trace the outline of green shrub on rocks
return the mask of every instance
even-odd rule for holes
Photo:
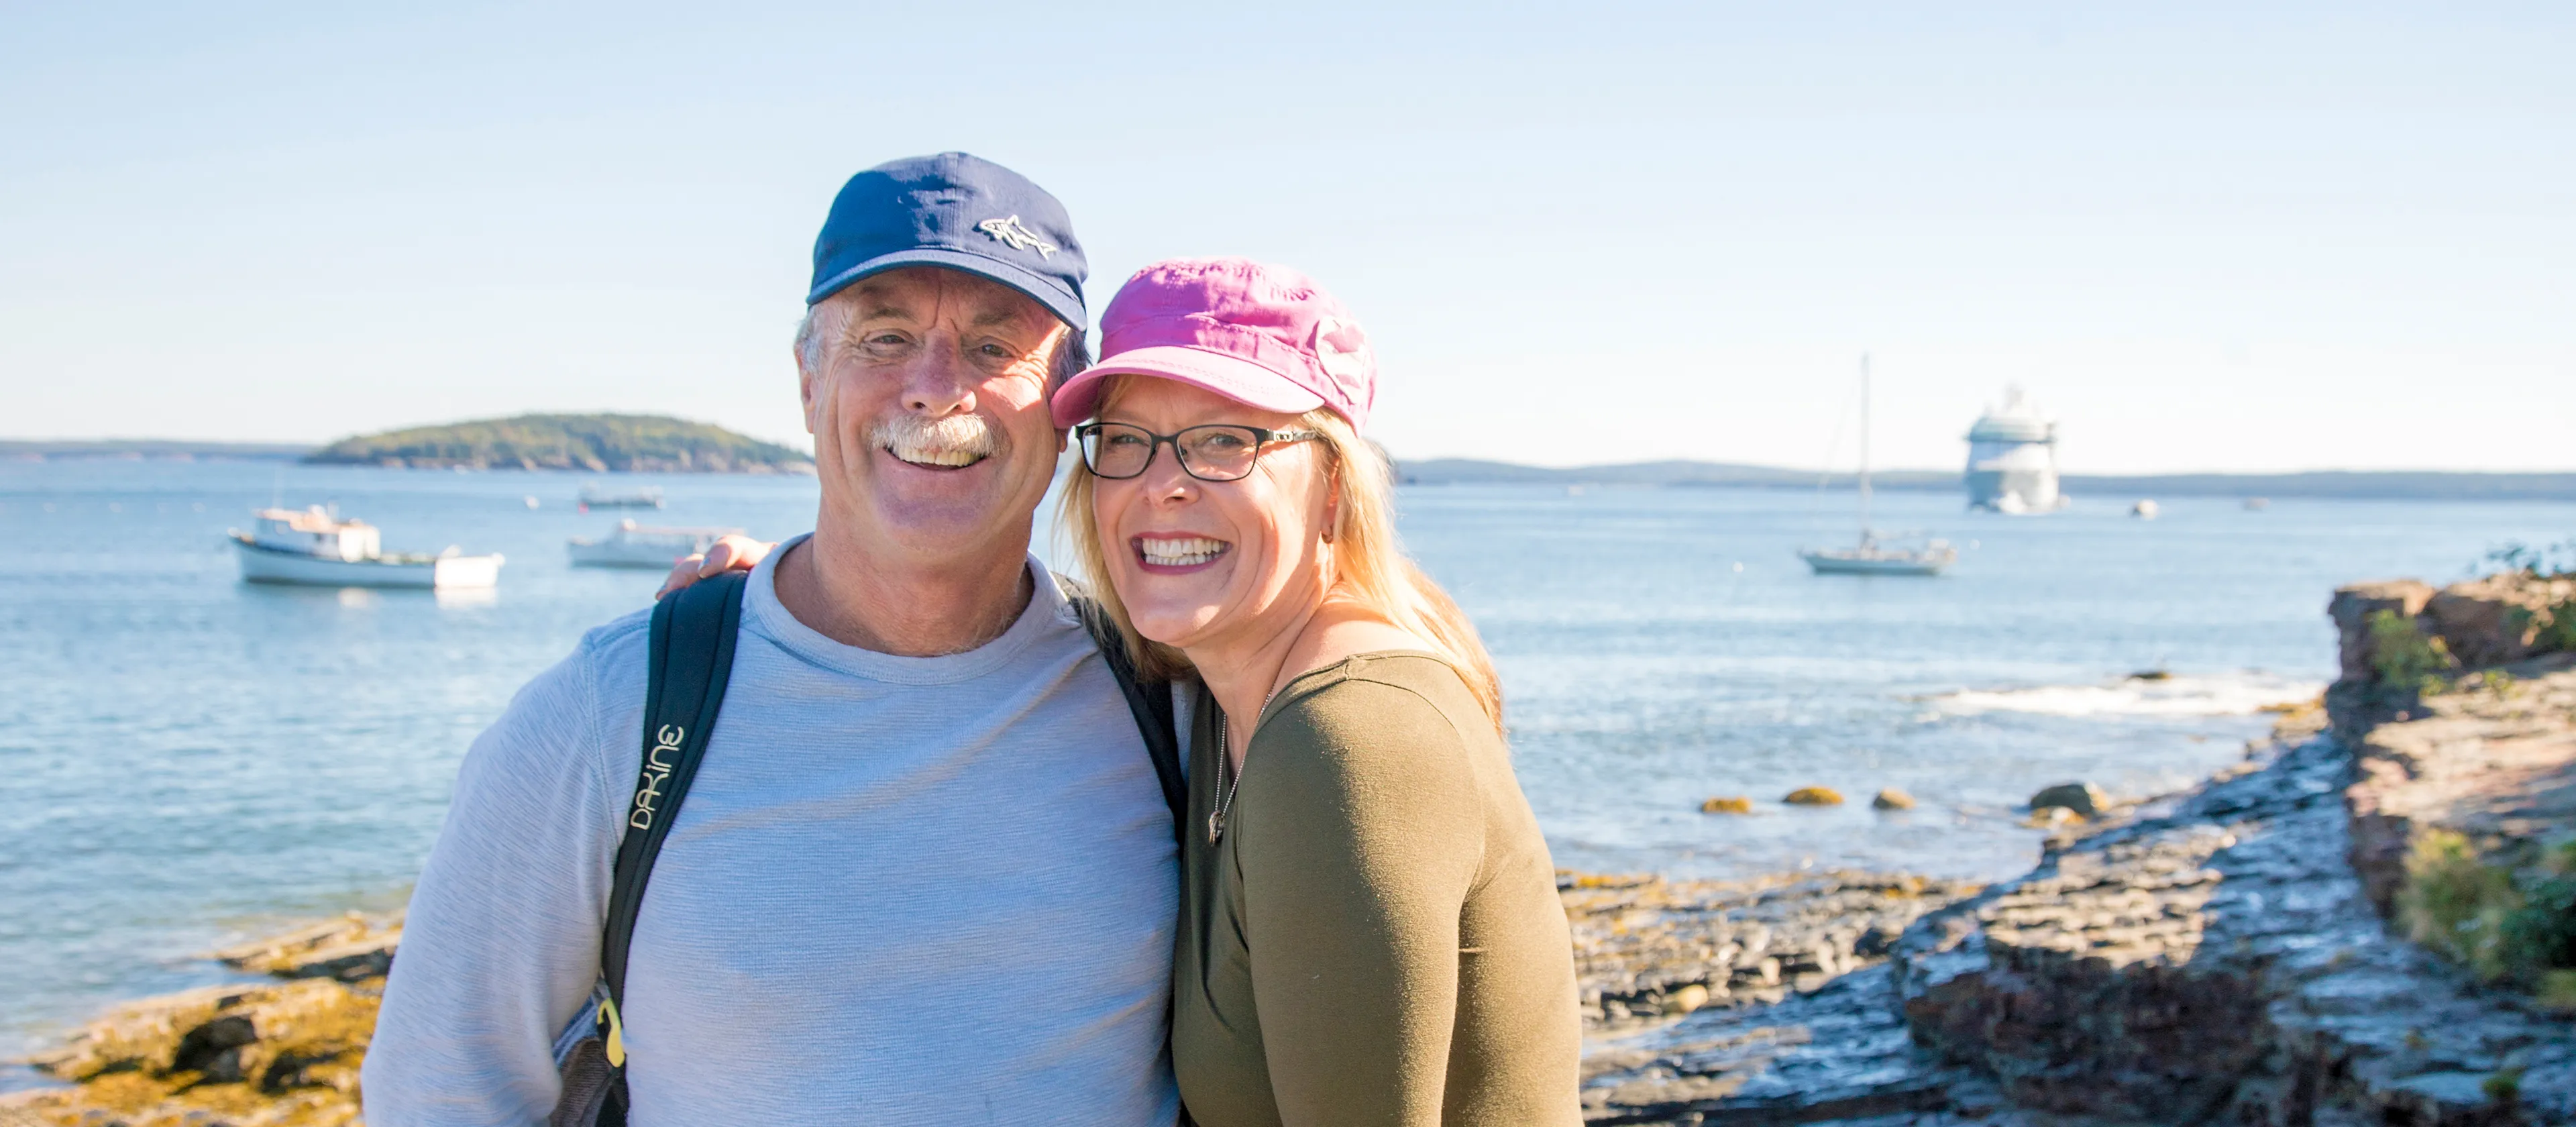
[[[2418,838],[2407,860],[2408,882],[2398,901],[2399,918],[2412,939],[2465,964],[2484,982],[2502,982],[2528,989],[2547,1007],[2576,1011],[2576,842],[2563,843],[2548,851],[2538,869],[2519,880],[2512,869],[2483,861],[2468,838],[2451,831],[2431,831]]]
[[[2438,692],[2445,684],[2443,677],[2459,665],[2440,637],[2427,637],[2413,617],[2401,616],[2389,609],[2372,612],[2366,620],[2370,634],[2372,668],[2383,684],[2429,693]]]
[[[2505,918],[2502,935],[2502,957],[2510,974],[2535,990],[2545,1004],[2557,1009],[2576,1008],[2576,842],[2567,842],[2550,851],[2542,868],[2548,875],[2523,892],[2523,904]]]
[[[2533,648],[2535,652],[2576,652],[2576,598],[2555,603],[2545,611],[2546,621],[2535,622]]]
[[[2494,980],[2505,972],[2502,937],[2506,920],[2524,905],[2509,871],[2483,863],[2468,839],[2455,832],[2438,830],[2425,833],[2413,844],[2406,862],[2408,881],[2398,898],[2398,917],[2411,939],[2468,965],[2483,980]]]

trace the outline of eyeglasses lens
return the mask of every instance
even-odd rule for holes
[[[1260,433],[1250,428],[1224,425],[1209,425],[1185,429],[1172,439],[1186,472],[1203,480],[1222,481],[1237,480],[1249,474],[1258,455]],[[1083,434],[1084,456],[1093,473],[1103,478],[1118,479],[1135,477],[1147,469],[1160,444],[1156,436],[1147,430],[1123,424],[1098,424]]]
[[[1250,430],[1228,426],[1202,426],[1181,431],[1177,443],[1184,452],[1184,464],[1194,475],[1211,480],[1234,480],[1246,476],[1252,468],[1258,450],[1258,435]]]
[[[1155,452],[1156,444],[1151,434],[1138,428],[1114,424],[1102,424],[1084,435],[1085,457],[1092,471],[1099,476],[1113,479],[1133,477],[1143,472]]]

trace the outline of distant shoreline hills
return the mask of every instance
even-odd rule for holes
[[[439,469],[553,469],[582,471],[813,472],[810,458],[795,450],[706,425],[657,415],[533,415],[400,430],[342,440],[327,446],[151,440],[0,440],[0,461],[95,459],[144,460],[300,460],[309,463]],[[2065,475],[2061,483],[2069,495],[2119,501],[2155,496],[2576,501],[2576,472],[2312,471],[2270,474]],[[1679,460],[1564,468],[1467,459],[1429,459],[1397,463],[1397,479],[1407,485],[1508,485],[1715,488],[1853,488],[1854,475],[1749,465]],[[1898,470],[1873,473],[1873,486],[1888,491],[1962,491],[1963,475],[1954,471]]]
[[[2154,496],[2286,497],[2375,499],[2576,501],[2576,472],[2311,471],[2264,474],[2063,475],[2060,485],[2068,495],[2125,501]],[[1855,475],[1748,465],[1678,460],[1567,468],[1540,467],[1467,459],[1436,459],[1397,463],[1397,479],[1408,486],[1516,484],[1564,486],[1853,489]],[[1874,471],[1871,485],[1882,490],[1954,492],[1966,488],[1960,471]]]
[[[603,414],[535,414],[410,428],[342,439],[324,446],[103,440],[78,442],[0,441],[0,458],[20,460],[94,458],[138,460],[295,460],[308,464],[444,470],[558,470],[596,472],[813,473],[811,458],[792,448],[751,438],[716,426],[663,416]]]

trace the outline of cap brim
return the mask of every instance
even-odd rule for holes
[[[1166,345],[1134,349],[1111,356],[1071,378],[1051,400],[1053,418],[1058,427],[1070,427],[1094,416],[1108,379],[1120,375],[1138,375],[1170,379],[1195,386],[1254,408],[1286,414],[1301,414],[1327,405],[1322,397],[1268,368],[1231,354],[1182,345]]]
[[[1080,330],[1088,330],[1088,315],[1079,297],[1065,292],[1051,281],[1016,264],[971,252],[937,247],[916,247],[881,255],[847,269],[818,284],[809,292],[808,305],[817,304],[855,283],[873,275],[901,267],[923,265],[943,267],[981,276],[1015,289],[1039,303],[1066,324]]]

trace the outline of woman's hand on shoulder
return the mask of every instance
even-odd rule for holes
[[[686,588],[700,579],[715,576],[730,570],[752,570],[778,545],[739,535],[728,535],[721,538],[703,554],[694,554],[678,560],[655,598]]]

